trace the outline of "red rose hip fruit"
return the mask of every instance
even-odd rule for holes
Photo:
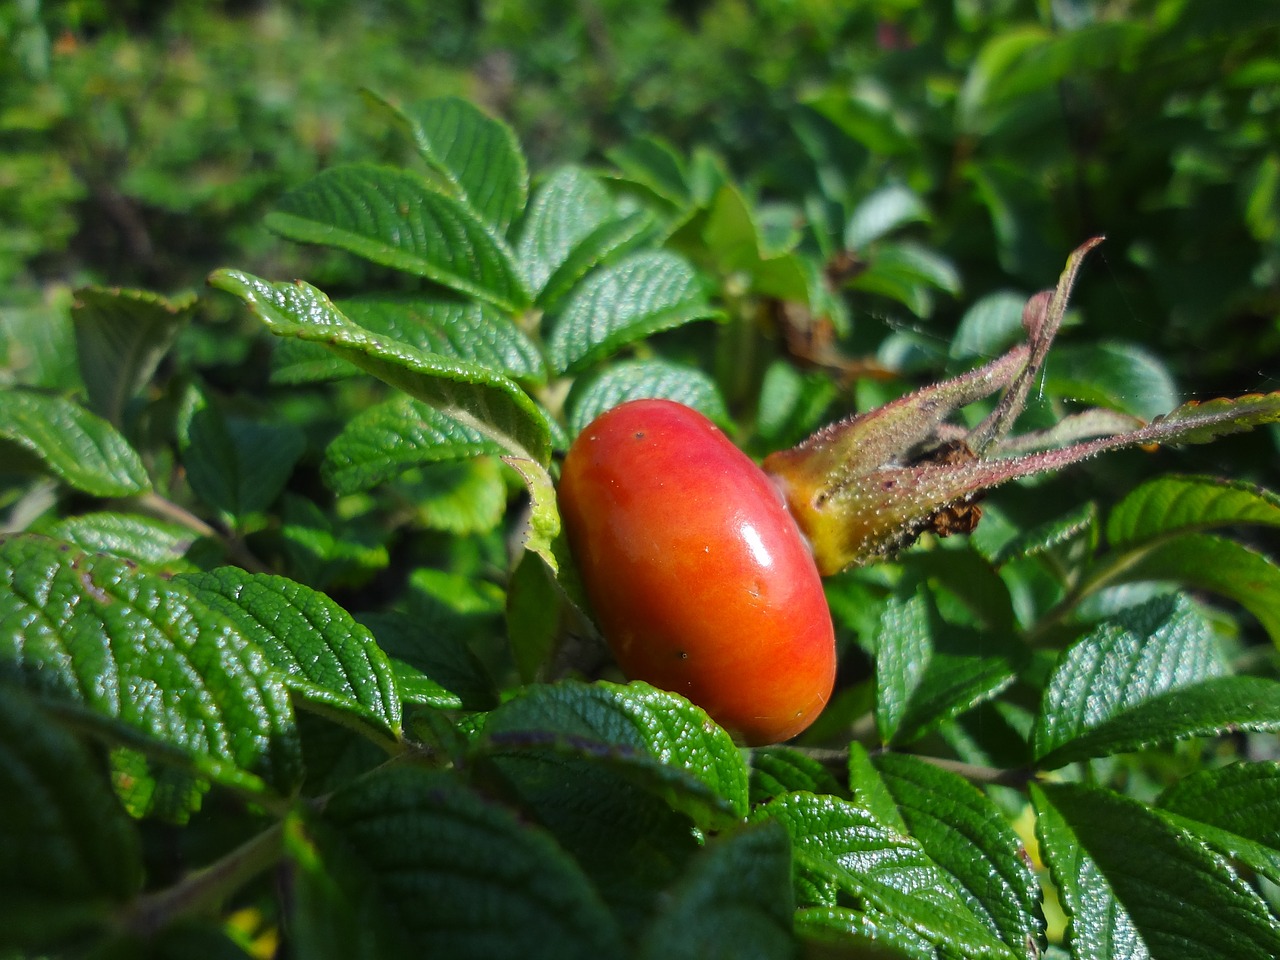
[[[583,430],[566,455],[559,487],[559,503],[565,529],[595,616],[624,674],[685,696],[750,745],[786,740],[808,727],[829,700],[837,661],[831,617],[811,550],[770,478],[701,413],[667,400],[636,400],[608,410]]]

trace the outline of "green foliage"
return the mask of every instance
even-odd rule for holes
[[[989,375],[1031,398],[1011,460],[984,459],[989,482],[1069,463],[1060,445],[1213,439],[1276,420],[1275,396],[1212,402],[1206,392],[1245,393],[1274,354],[1276,247],[1275,26],[1246,8],[1150,1],[1131,17],[1089,3],[1056,4],[1054,21],[957,5],[706,3],[682,14],[610,0],[588,15],[533,16],[523,4],[380,5],[430,55],[374,70],[378,43],[344,4],[314,1],[221,18],[177,1],[163,23],[217,43],[154,55],[166,34],[120,31],[96,4],[20,5],[0,18],[14,50],[0,95],[0,205],[18,212],[0,260],[19,295],[0,332],[0,951],[7,955],[258,956],[486,956],[1268,957],[1280,952],[1280,835],[1277,506],[1267,434],[1208,448],[1102,460],[1064,477],[1009,483],[968,540],[935,538],[827,582],[842,655],[840,684],[822,719],[796,742],[746,751],[683,696],[619,678],[596,635],[562,536],[554,493],[559,454],[596,414],[631,397],[668,396],[701,409],[758,455],[788,445],[841,414],[906,394],[921,376],[962,378],[893,407],[922,437],[955,408],[974,438],[1009,432],[972,369],[1021,339],[1025,293],[1052,280],[1071,247],[1104,227],[1110,279],[1085,278],[1063,339],[1041,370],[997,360]],[[454,96],[464,64],[496,40],[514,60],[521,86],[498,96],[513,124]],[[151,252],[126,267],[74,232],[102,209],[142,218]],[[200,297],[83,284],[148,283],[177,290],[223,262]],[[197,255],[168,238],[159,209],[210,244]],[[359,38],[335,58],[319,25],[329,18]],[[240,80],[221,97],[191,96],[234,65]],[[1267,318],[1246,350],[1229,331],[1244,317]],[[1053,336],[1031,323],[1032,353]]]

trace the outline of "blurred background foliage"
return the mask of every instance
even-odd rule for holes
[[[200,288],[209,269],[230,263],[267,276],[307,276],[336,294],[368,284],[368,267],[280,241],[261,226],[262,215],[283,191],[331,164],[358,159],[411,163],[412,150],[365,101],[364,87],[396,103],[449,93],[465,96],[514,126],[536,175],[566,161],[598,164],[660,193],[663,164],[692,186],[708,170],[737,184],[749,203],[762,249],[797,250],[821,265],[839,293],[832,313],[843,350],[906,373],[969,365],[1016,337],[1017,303],[1055,278],[1069,249],[1095,233],[1109,238],[1076,295],[1082,335],[1067,335],[1053,376],[1061,387],[1150,416],[1167,400],[1278,388],[1280,361],[1280,10],[1272,3],[1207,0],[710,0],[641,4],[625,0],[166,0],[15,0],[0,17],[0,298],[9,356],[0,359],[0,378],[59,388],[58,355],[38,347],[63,320],[72,289],[86,283],[140,286],[168,293]],[[203,297],[200,324],[184,343],[198,360],[244,370],[250,340],[198,335],[234,315],[230,302]],[[1266,477],[1275,458],[1274,434],[1215,451],[1237,473]],[[1111,365],[1111,397],[1098,398],[1098,369]]]

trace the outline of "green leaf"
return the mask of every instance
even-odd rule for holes
[[[486,532],[495,528],[503,519],[507,501],[507,488],[498,459],[482,457],[460,462],[430,464],[410,477],[402,479],[399,487],[413,505],[415,520],[424,527],[460,535]]]
[[[670,780],[677,790],[667,799],[694,816],[695,821],[717,823],[723,818],[741,819],[748,810],[748,773],[743,760],[728,734],[712,722],[703,711],[680,696],[638,682],[622,685],[603,681],[591,684],[567,680],[553,685],[535,685],[491,714],[484,730],[495,746],[505,749],[526,743],[535,748],[558,744],[591,746],[616,754],[619,763],[633,763],[652,772],[655,765],[680,775]]]
[[[71,313],[74,322],[79,366],[92,409],[111,423],[120,424],[126,403],[148,382],[182,326],[189,320],[196,303],[194,294],[171,300],[146,291],[85,287],[76,291]]]
[[[375,636],[380,647],[387,655],[396,678],[399,698],[404,702],[446,709],[487,710],[496,705],[498,698],[494,682],[478,659],[467,646],[464,628],[430,619],[425,623],[420,615],[391,612],[361,615],[360,620]],[[467,613],[455,609],[452,614],[460,620],[466,620]],[[460,591],[457,599],[466,604],[465,594]]]
[[[349,518],[333,511],[326,512],[310,499],[286,492],[281,500],[279,538],[293,577],[321,590],[331,585],[352,586],[362,584],[379,571],[386,569],[391,561],[387,544],[393,533],[369,513]]]
[[[892,598],[882,613],[876,636],[876,719],[881,738],[886,743],[907,743],[999,693],[1015,680],[1020,652],[1008,638],[945,622],[934,607],[929,594],[921,590],[908,599]]]
[[[111,424],[74,403],[60,397],[13,389],[0,392],[0,456],[12,467],[24,451],[34,454],[48,472],[72,487],[97,497],[123,497],[147,492],[151,485],[142,461],[128,442]]]
[[[717,314],[706,301],[696,274],[685,260],[669,252],[657,251],[636,254],[592,273],[576,290],[552,328],[548,343],[548,350],[553,368],[560,373],[577,372],[625,345],[653,334],[694,320],[715,318]]]
[[[401,731],[400,707],[391,666],[370,632],[326,595],[280,576],[249,573],[237,567],[223,567],[201,574],[180,575],[174,579],[192,590],[200,599],[238,625],[243,634],[253,637],[271,664],[284,676],[290,689],[309,702],[369,721],[398,738]]]
[[[928,941],[899,924],[845,907],[831,906],[802,908],[796,911],[794,921],[796,929],[804,940],[817,944],[817,956],[825,955],[824,951],[849,960],[936,960],[938,953]]]
[[[1136,957],[1176,960],[1238,960],[1272,958],[1280,952],[1280,928],[1258,895],[1195,838],[1173,826],[1143,804],[1110,791],[1071,784],[1031,784],[1032,799],[1038,814],[1037,829],[1041,849],[1070,920],[1068,932],[1073,957],[1103,960]]]
[[[798,954],[791,932],[792,906],[790,841],[785,831],[774,823],[744,828],[713,840],[695,859],[679,883],[667,893],[663,909],[642,936],[637,953],[638,960],[737,960],[748,957],[760,960],[791,958]]]
[[[501,446],[474,429],[409,396],[401,394],[361,412],[349,421],[326,449],[321,474],[327,485],[338,494],[347,494],[374,487],[414,467],[429,463],[470,459],[476,456],[501,453]]]
[[[514,313],[530,303],[515,266],[513,253],[465,203],[432,190],[419,175],[404,170],[367,164],[354,164],[330,168],[286,194],[266,219],[267,226],[291,240],[341,248],[379,264],[417,275]]]
[[[334,795],[325,808],[323,820],[288,842],[300,889],[294,918],[299,943],[307,946],[306,955],[320,958],[359,957],[382,960],[427,954],[467,960],[471,958],[509,957],[595,960],[624,952],[615,922],[579,868],[544,832],[467,788],[447,774],[400,766],[363,779]]]
[[[1122,720],[1127,713],[1158,696],[1221,676],[1228,670],[1220,648],[1206,620],[1186,598],[1179,595],[1157,598],[1141,606],[1127,610],[1101,623],[1064,652],[1048,680],[1033,735],[1035,754],[1041,760],[1108,725]]]
[[[0,541],[0,649],[0,667],[19,671],[24,683],[74,712],[82,710],[114,724],[109,733],[131,731],[212,780],[262,794],[264,781],[286,793],[299,778],[299,752],[290,700],[283,679],[268,663],[261,649],[228,618],[206,606],[182,585],[139,570],[125,560],[92,554],[37,536],[13,536]]]
[[[505,622],[515,665],[522,681],[530,683],[540,678],[550,666],[550,658],[562,633],[562,603],[550,568],[534,553],[527,551],[522,553],[509,579],[506,594]]]
[[[741,274],[749,282],[751,290],[761,295],[807,303],[809,292],[809,279],[801,260],[788,252],[767,249],[756,215],[739,189],[734,184],[725,184],[717,193],[711,205],[703,231],[703,238],[717,270],[721,275]]]
[[[527,164],[514,133],[507,125],[488,116],[470,102],[454,97],[443,97],[421,101],[397,108],[387,104],[409,132],[420,154],[444,182],[450,195],[464,202],[498,233],[503,233],[524,208],[528,193],[528,175]]]
[[[1146,482],[1128,494],[1112,511],[1107,519],[1106,536],[1112,548],[1118,550],[1171,534],[1202,531],[1214,527],[1248,524],[1280,526],[1280,496],[1249,483],[1219,477],[1167,476]]]
[[[1175,581],[1191,587],[1215,592],[1235,600],[1256,617],[1276,645],[1280,647],[1280,568],[1266,556],[1238,542],[1206,534],[1192,533],[1150,545],[1135,558],[1126,558],[1126,562],[1107,578],[1106,582]]]
[[[1133,344],[1109,341],[1084,346],[1058,346],[1049,356],[1045,369],[1045,388],[1049,393],[1080,402],[1112,408],[1149,421],[1177,406],[1179,395],[1172,377],[1163,363],[1147,350]]]
[[[1007,290],[999,290],[981,297],[962,316],[952,339],[949,351],[950,359],[958,361],[969,361],[987,358],[1003,351],[1023,337],[1022,317],[1027,298],[1024,294]]]
[[[846,250],[859,251],[889,233],[907,224],[915,222],[928,222],[930,218],[926,207],[916,192],[901,184],[887,184],[864,197],[852,213],[845,227],[844,244]]]
[[[622,172],[624,177],[651,190],[656,196],[679,208],[684,207],[691,199],[688,177],[683,160],[668,143],[652,137],[640,137],[606,151],[607,158]]]
[[[1157,802],[1157,811],[1171,818],[1176,825],[1195,834],[1232,859],[1245,864],[1275,883],[1280,883],[1280,761],[1251,763],[1238,762],[1222,768],[1201,770],[1186,777],[1165,791]]]
[[[714,380],[699,369],[659,359],[623,361],[611,364],[597,373],[576,381],[566,402],[570,430],[575,436],[600,414],[625,401],[644,398],[661,398],[676,401],[699,411],[722,426],[729,424],[729,417],[724,400]]]
[[[1049,679],[1033,735],[1037,760],[1048,769],[1075,760],[1132,750],[1187,737],[1216,735],[1233,729],[1272,730],[1280,723],[1280,684],[1262,678],[1221,676],[1227,668],[1208,623],[1184,597],[1162,596],[1104,622],[1066,651]]]
[[[139,514],[98,511],[64,518],[40,531],[54,538],[74,544],[87,552],[109,554],[132,561],[157,572],[174,572],[190,568],[191,564],[182,559],[198,536],[189,527]]]
[[[880,244],[867,268],[856,275],[848,284],[850,288],[887,297],[902,303],[918,316],[927,317],[933,310],[932,290],[940,290],[957,296],[961,289],[960,276],[954,265],[939,253],[920,245],[906,241]]]
[[[137,833],[112,792],[99,761],[77,739],[39,710],[36,700],[9,683],[0,683],[0,949],[18,949],[63,938],[80,926],[105,922],[118,907],[142,888],[141,846]]]
[[[628,248],[649,233],[651,218],[642,212],[620,215],[610,194],[597,178],[579,166],[565,166],[553,173],[536,192],[522,227],[516,255],[526,283],[541,307],[548,308],[593,268],[618,252]]]
[[[358,325],[376,334],[389,336],[423,352],[461,360],[524,382],[541,383],[546,381],[546,366],[538,347],[509,317],[486,303],[447,297],[414,294],[410,295],[367,295],[340,300],[338,309]]]
[[[753,806],[783,794],[800,791],[821,794],[843,795],[847,792],[819,760],[791,748],[779,745],[753,749],[750,756],[750,798]]]
[[[920,842],[926,854],[953,878],[954,884],[974,912],[1016,955],[1045,940],[1044,920],[1040,911],[1041,890],[1022,842],[995,804],[983,793],[957,775],[908,755],[881,753],[872,760],[875,769],[893,797],[911,836]]]
[[[777,798],[757,810],[751,820],[776,819],[783,824],[791,835],[798,874],[834,882],[842,892],[857,899],[873,923],[899,924],[955,956],[1012,958],[1014,954],[996,938],[974,914],[943,871],[925,853],[919,842],[890,828],[861,807],[834,797],[795,793]],[[829,906],[801,902],[800,906]]]
[[[545,415],[513,381],[477,365],[424,352],[403,344],[389,342],[352,322],[321,292],[304,283],[272,284],[241,272],[224,270],[213,273],[209,282],[242,298],[276,334],[324,343],[338,355],[494,440],[511,453],[544,465],[550,457],[550,430]]]
[[[193,390],[184,413],[180,441],[184,467],[191,487],[204,503],[224,513],[239,523],[271,506],[283,490],[306,445],[306,439],[301,430],[286,422],[261,421],[224,413],[220,403],[198,390]]]

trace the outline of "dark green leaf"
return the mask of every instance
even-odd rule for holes
[[[1280,883],[1280,761],[1237,763],[1222,768],[1201,770],[1174,784],[1158,800],[1158,811],[1173,817],[1177,825],[1195,834],[1234,860],[1246,864],[1275,883]]]
[[[329,958],[367,957],[382,960],[427,954],[455,958],[515,957],[595,960],[623,954],[615,922],[579,868],[545,833],[445,775],[407,766],[367,777],[335,795],[327,804],[322,822],[290,839],[289,850],[297,870],[298,898],[294,921],[307,956]]]
[[[545,415],[514,382],[479,365],[426,353],[409,346],[387,341],[347,319],[323,293],[306,284],[272,284],[236,271],[219,271],[210,277],[211,284],[241,297],[267,323],[274,333],[324,343],[336,354],[501,444],[504,450],[543,465],[550,456],[550,429]]]
[[[374,487],[414,467],[433,462],[471,459],[476,456],[501,452],[500,446],[474,429],[453,419],[429,405],[406,395],[399,395],[363,411],[350,420],[326,449],[321,473],[328,487],[342,495]]]
[[[791,836],[798,873],[832,881],[848,895],[857,898],[874,923],[900,924],[915,934],[957,956],[1010,958],[1014,956],[971,911],[962,896],[955,890],[949,877],[929,858],[916,840],[898,833],[855,804],[833,797],[796,793],[777,798],[757,810],[752,820],[775,819],[783,823]]]
[[[1119,549],[1174,533],[1197,532],[1211,527],[1253,524],[1280,526],[1280,497],[1252,484],[1220,477],[1166,476],[1148,482],[1129,493],[1112,511],[1107,519],[1106,536],[1113,549]]]
[[[659,251],[636,254],[593,272],[575,291],[551,331],[548,348],[552,365],[559,372],[574,372],[582,369],[625,345],[653,334],[694,320],[714,318],[717,314],[706,301],[697,277],[688,262],[671,253]]]
[[[786,746],[772,746],[751,750],[750,797],[752,805],[757,805],[775,797],[791,792],[842,795],[846,792],[827,768],[819,760]]]
[[[1198,841],[1138,802],[1109,791],[1070,784],[1032,785],[1032,796],[1038,815],[1037,828],[1041,849],[1070,920],[1068,931],[1073,957],[1106,959],[1150,956],[1154,960],[1237,960],[1274,958],[1280,950],[1280,929],[1257,894]]]
[[[246,635],[253,636],[267,658],[284,677],[291,690],[311,702],[373,722],[397,738],[401,730],[400,705],[390,664],[370,633],[327,596],[280,576],[249,573],[237,567],[222,567],[206,573],[178,576],[176,581],[190,588],[200,599],[235,622]]]
[[[526,551],[521,556],[509,579],[506,594],[506,625],[514,661],[521,678],[526,683],[536,681],[550,665],[549,661],[562,629],[562,602],[550,569],[536,554]]]
[[[404,702],[446,709],[488,710],[498,702],[495,685],[476,656],[472,653],[458,627],[451,628],[438,620],[425,623],[417,617],[399,613],[363,614],[359,620],[367,626],[389,658],[396,677],[400,700]]]
[[[455,97],[443,97],[416,102],[393,110],[408,130],[420,154],[442,179],[451,195],[464,202],[499,233],[503,233],[524,207],[528,192],[528,172],[525,158],[513,132],[507,125],[489,117],[470,102]]]
[[[576,381],[567,401],[570,430],[576,435],[600,414],[625,401],[644,398],[670,399],[696,409],[721,425],[727,425],[729,418],[723,397],[713,379],[698,369],[658,359],[624,361],[612,364],[597,374]]]
[[[305,435],[290,423],[261,421],[225,414],[218,402],[196,390],[186,410],[180,444],[187,476],[193,490],[206,504],[224,513],[239,523],[269,507],[281,493],[306,445]]]
[[[285,195],[265,221],[273,230],[294,241],[338,247],[385,266],[412,273],[512,312],[527,307],[529,298],[518,275],[510,248],[463,202],[432,190],[419,174],[363,163],[330,168]]]
[[[791,934],[792,912],[790,842],[786,832],[774,823],[745,828],[711,842],[693,861],[682,880],[668,893],[663,909],[642,936],[637,954],[640,960],[762,960],[796,957],[798,948]]]
[[[905,600],[892,599],[883,611],[876,636],[877,725],[884,743],[906,743],[999,693],[1014,680],[1020,651],[1005,637],[945,622],[939,615],[928,594],[922,591]]]
[[[682,775],[674,780],[679,794],[670,798],[700,820],[745,816],[748,805],[748,770],[730,737],[700,709],[677,695],[637,682],[625,685],[603,682],[591,684],[569,681],[533,687],[492,713],[484,729],[501,749],[527,744],[539,748],[549,743],[598,745],[605,752],[615,752],[624,764],[631,756],[642,766],[660,765]],[[700,788],[695,790],[680,781],[687,779]]]
[[[0,678],[0,949],[18,949],[64,937],[85,924],[104,921],[142,886],[141,842],[111,790],[99,761],[65,730],[40,711],[34,698]]]
[[[884,753],[873,758],[874,767],[892,795],[912,837],[919,841],[930,858],[949,874],[975,914],[1018,955],[1034,944],[1044,945],[1044,922],[1040,910],[1041,890],[1021,840],[993,802],[961,777],[908,755]]]
[[[1235,600],[1256,617],[1276,645],[1280,647],[1280,568],[1266,556],[1238,542],[1207,534],[1191,533],[1153,544],[1117,571],[1107,582],[1171,581],[1214,592]]]
[[[90,404],[94,411],[112,423],[119,424],[126,404],[150,379],[181,328],[189,319],[196,302],[194,294],[172,300],[145,291],[87,287],[77,290],[71,313],[75,326],[77,352],[81,375],[87,390]]]
[[[65,398],[18,390],[0,391],[0,456],[12,469],[19,455],[15,449],[34,454],[48,472],[72,487],[97,497],[121,497],[144,493],[150,489],[150,482],[141,459],[128,442],[111,424]]]
[[[283,792],[296,783],[300,772],[292,710],[284,680],[269,664],[255,641],[181,585],[141,571],[119,558],[87,554],[67,544],[30,536],[14,536],[0,543],[0,668],[18,671],[27,685],[74,710],[80,708],[166,748],[212,779],[262,793],[261,778]]]

